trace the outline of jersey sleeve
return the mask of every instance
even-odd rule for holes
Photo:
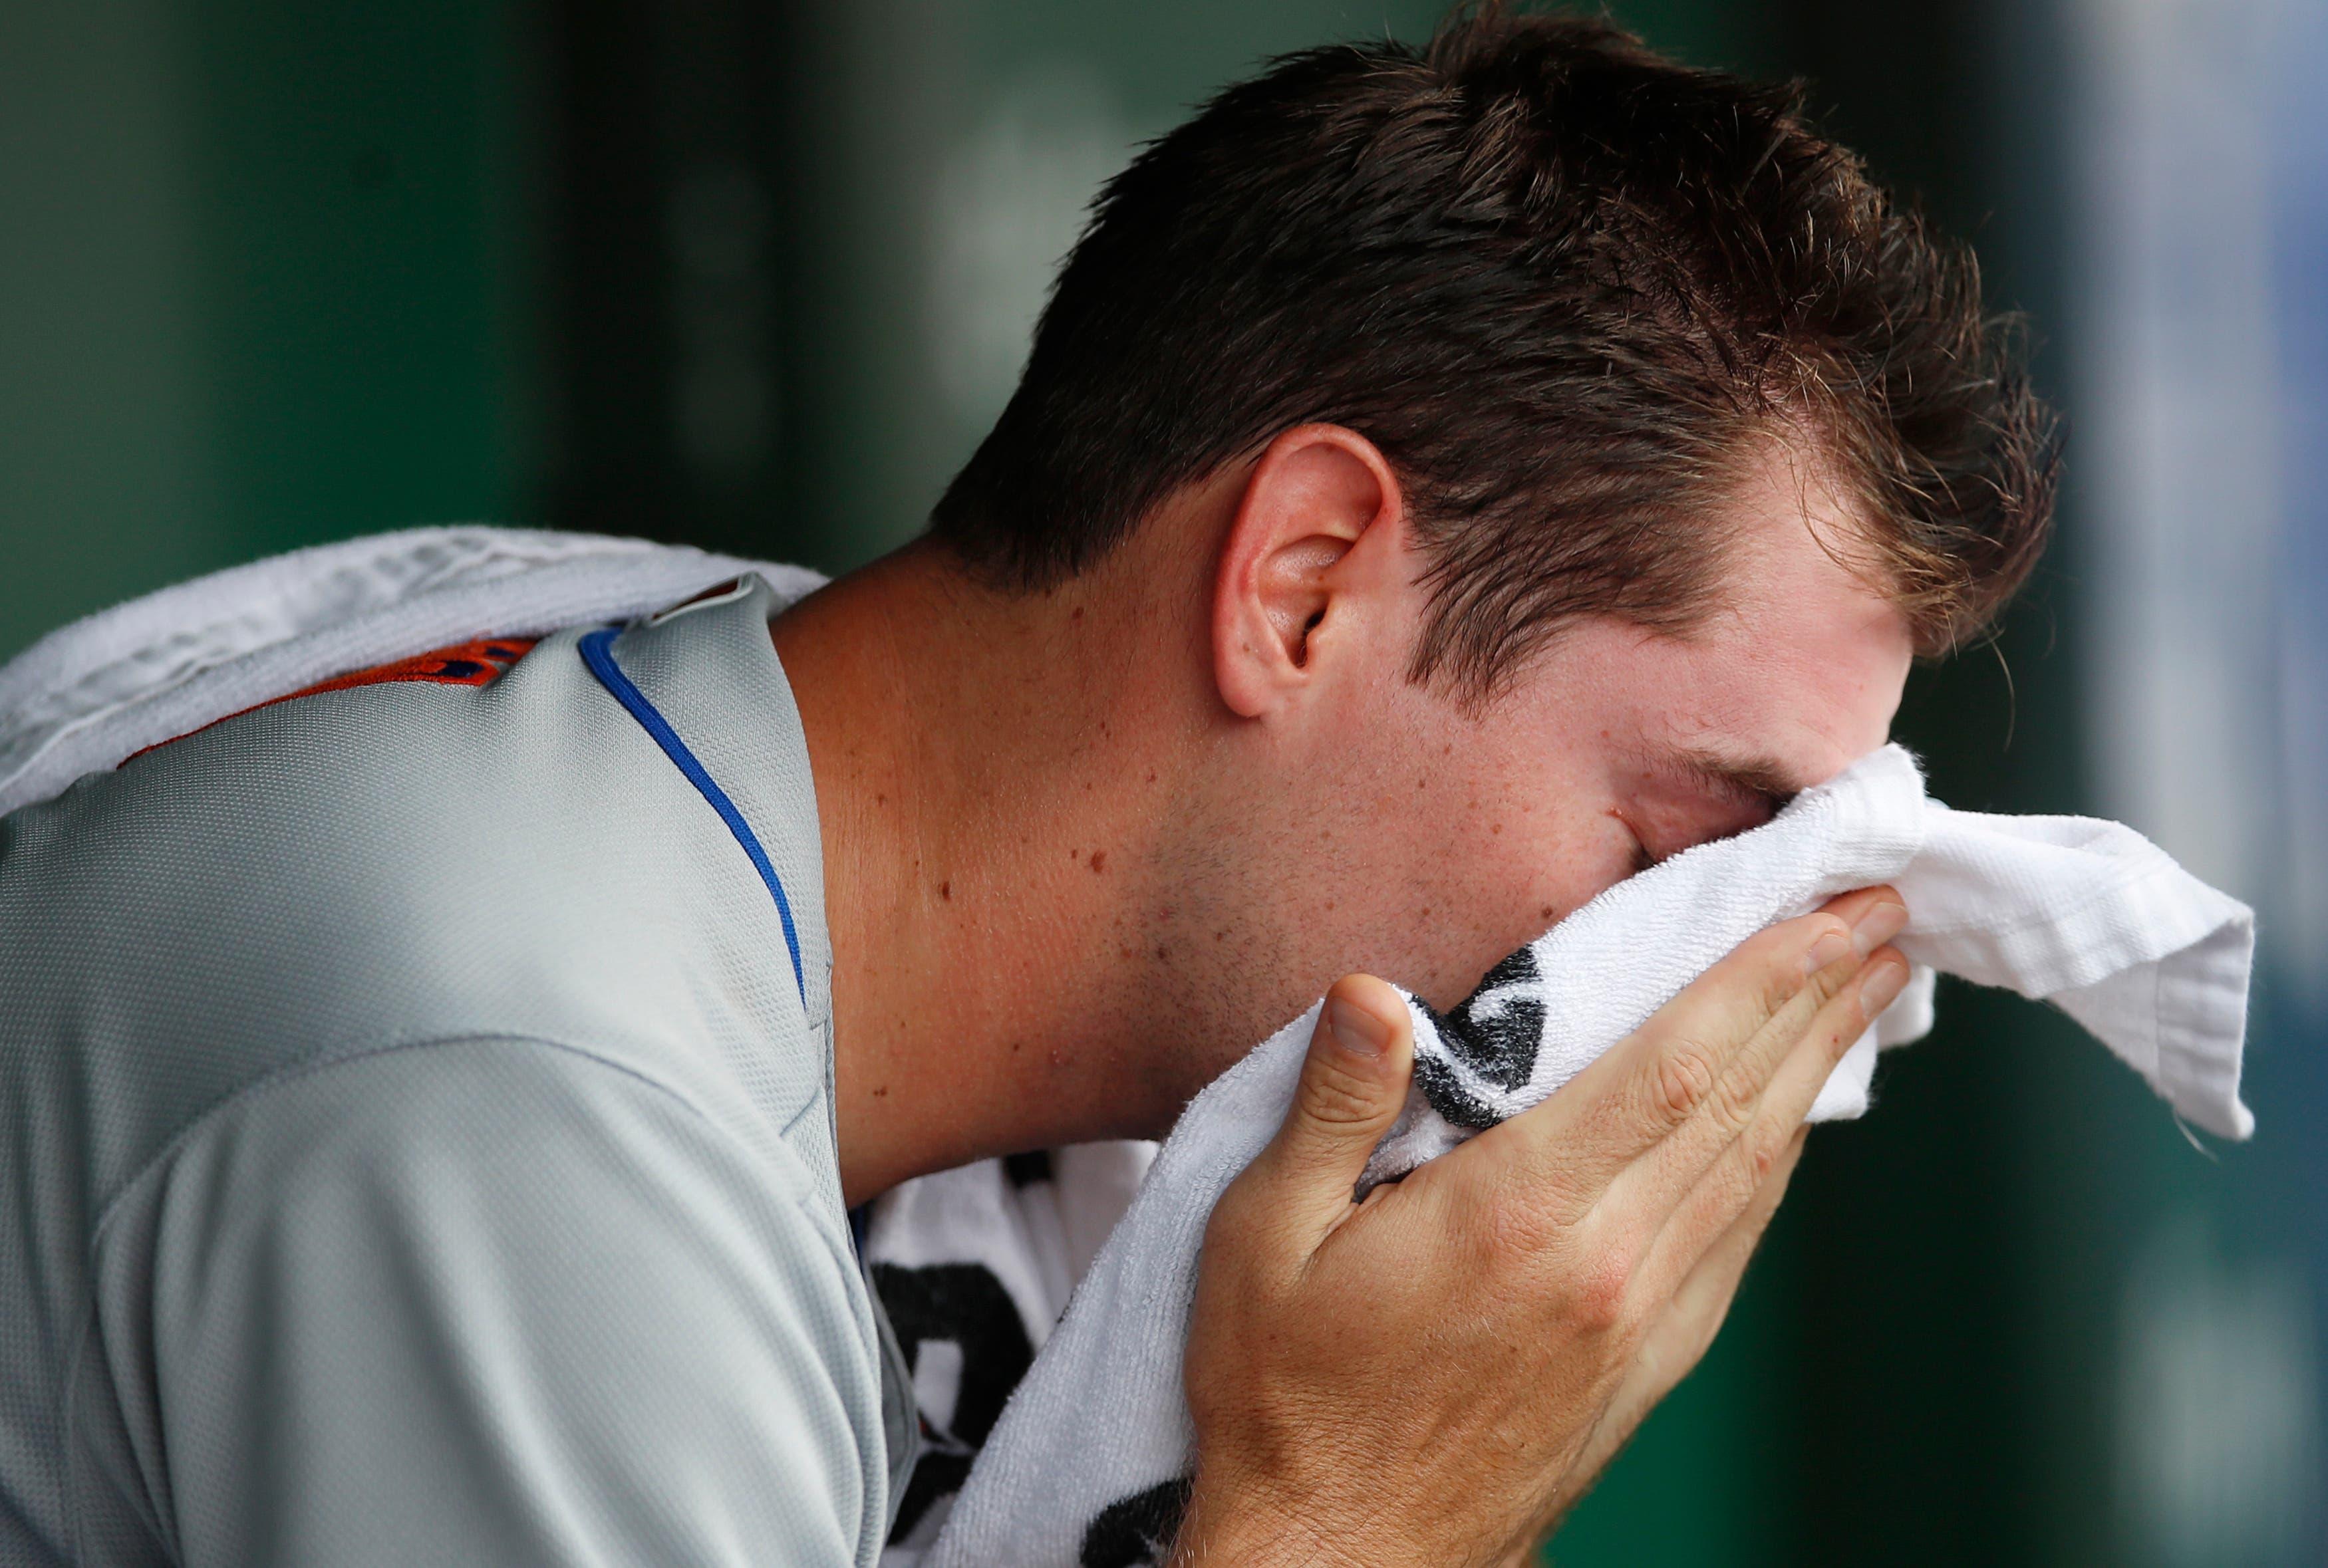
[[[278,1564],[778,1564],[804,1568],[869,1563],[878,1549],[884,1488],[878,1364],[848,1257],[806,1209],[806,1172],[783,1146],[752,1150],[662,1087],[588,1056],[535,1041],[493,1040],[407,1047],[341,1062],[259,1087],[206,1120],[172,1159],[153,1197],[149,1300],[152,1418],[164,1461],[154,1510],[188,1568],[267,1568]],[[136,1340],[140,1323],[106,1323],[108,1341]]]

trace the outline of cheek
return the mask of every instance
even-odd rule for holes
[[[1430,831],[1415,837],[1428,850],[1413,863],[1407,911],[1417,940],[1410,984],[1441,1009],[1458,1003],[1488,969],[1633,870],[1632,837],[1614,820],[1551,800],[1498,810],[1469,797],[1430,822]]]
[[[1320,769],[1326,818],[1300,832],[1299,878],[1309,890],[1302,924],[1334,972],[1368,967],[1444,1008],[1458,1004],[1488,969],[1634,869],[1636,852],[1630,831],[1607,810],[1608,780],[1584,772],[1594,761],[1561,744],[1562,735],[1518,726],[1386,722],[1378,713],[1367,723],[1347,727],[1331,766]]]

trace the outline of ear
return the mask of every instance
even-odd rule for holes
[[[1386,617],[1358,615],[1366,597],[1404,582],[1397,563],[1403,548],[1403,495],[1395,475],[1379,450],[1365,437],[1336,425],[1307,425],[1285,431],[1270,443],[1248,474],[1220,558],[1213,597],[1212,631],[1216,684],[1228,708],[1244,718],[1258,718],[1278,709],[1314,684],[1318,651],[1330,639],[1362,625],[1388,624]]]

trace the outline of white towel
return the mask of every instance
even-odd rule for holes
[[[1444,1019],[1417,1008],[1418,1087],[1370,1173],[1401,1171],[1543,1098],[1746,935],[1840,890],[1889,879],[1907,895],[1917,978],[1826,1087],[1816,1119],[1863,1113],[1875,1046],[1910,1039],[1929,1027],[1933,967],[2051,1000],[2086,1024],[2197,1125],[2239,1138],[2253,1125],[2237,1094],[2252,917],[2125,828],[2078,819],[1976,817],[1929,803],[1907,754],[1888,747],[1745,837],[1699,849],[1620,885],[1496,969],[1475,995]],[[1149,1145],[1095,1146],[1037,1161],[987,1161],[904,1185],[877,1206],[866,1249],[875,1274],[910,1305],[917,1396],[939,1445],[887,1568],[1054,1564],[1126,1568],[1160,1556],[1176,1522],[1190,1442],[1179,1371],[1197,1244],[1213,1202],[1282,1120],[1315,1008],[1198,1095],[1079,1288],[1074,1280],[1147,1162]],[[633,540],[481,527],[411,530],[297,552],[164,589],[55,632],[0,670],[0,815],[146,747],[329,677],[483,635],[520,636],[649,613],[748,569],[789,602],[823,580],[810,571]],[[996,1379],[1014,1376],[1038,1347],[1031,1371],[978,1451]],[[968,1485],[951,1516],[945,1495],[974,1452]]]
[[[2196,880],[2130,829],[2082,818],[1997,817],[1954,811],[1928,799],[1913,758],[1889,746],[1799,798],[1760,830],[1694,850],[1613,887],[1494,971],[1472,998],[1444,1020],[1410,999],[1417,1036],[1417,1088],[1368,1169],[1374,1178],[1407,1170],[1485,1126],[1540,1102],[1750,934],[1851,888],[1888,881],[1902,891],[1911,921],[1897,944],[1917,967],[1916,980],[1847,1056],[1819,1096],[1814,1120],[1863,1114],[1876,1049],[1929,1028],[1934,968],[2057,1003],[2145,1076],[2182,1117],[2224,1137],[2246,1138],[2254,1123],[2238,1092],[2254,922],[2246,906]],[[934,1568],[1119,1568],[1161,1558],[1183,1498],[1193,1435],[1182,1393],[1182,1356],[1200,1242],[1214,1202],[1281,1125],[1316,1018],[1315,1006],[1210,1085],[1193,1101],[987,1442],[928,1561]]]
[[[803,596],[824,580],[812,571],[631,540],[481,526],[415,529],[312,548],[196,578],[93,615],[51,634],[0,668],[0,815],[57,793],[84,774],[110,769],[136,752],[325,679],[475,638],[530,636],[573,625],[625,619],[660,608],[746,570],[764,575],[783,602]]]

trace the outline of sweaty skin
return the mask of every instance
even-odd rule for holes
[[[1407,677],[1426,599],[1395,477],[1370,443],[1334,426],[1289,430],[1256,457],[1176,494],[1118,550],[1054,592],[1009,596],[971,582],[941,549],[917,544],[810,597],[773,624],[809,740],[822,824],[835,969],[836,1066],[843,1185],[853,1204],[911,1177],[1003,1151],[1164,1131],[1192,1093],[1354,968],[1398,981],[1442,1008],[1459,1001],[1495,962],[1643,863],[1764,821],[1780,796],[1826,779],[1884,740],[1912,654],[1905,617],[1856,570],[1849,514],[1781,442],[1749,468],[1719,524],[1735,539],[1724,599],[1686,639],[1605,619],[1572,625],[1482,709]]]
[[[976,584],[937,548],[916,546],[803,602],[771,627],[799,700],[819,796],[831,935],[840,1164],[851,1204],[918,1173],[1022,1149],[1162,1131],[1194,1091],[1354,964],[1452,1006],[1495,961],[1624,875],[1690,845],[1743,830],[1883,741],[1912,655],[1907,621],[1858,564],[1858,535],[1815,467],[1775,437],[1745,468],[1715,526],[1728,543],[1723,592],[1685,636],[1600,618],[1569,625],[1486,701],[1408,678],[1427,600],[1396,475],[1363,437],[1310,425],[1175,497],[1106,560],[1055,591],[1011,596]],[[1801,1147],[1801,1120],[1835,1061],[1905,981],[1898,894],[1872,888],[1760,934],[1549,1101],[1354,1206],[1351,1185],[1403,1098],[1413,1056],[1405,1010],[1382,980],[1349,973],[1334,985],[1281,1133],[1223,1199],[1208,1227],[1186,1372],[1198,1463],[1175,1565],[1340,1563],[1393,1568],[1512,1563],[1545,1532],[1710,1343]]]

